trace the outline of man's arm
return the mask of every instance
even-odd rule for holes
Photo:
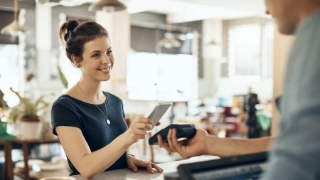
[[[262,138],[251,140],[224,138],[219,138],[213,135],[209,135],[203,130],[198,129],[196,135],[191,139],[186,142],[178,142],[176,135],[176,131],[177,130],[173,129],[169,131],[167,139],[168,139],[168,144],[163,141],[160,135],[158,137],[159,145],[165,149],[170,152],[177,152],[184,158],[188,158],[193,156],[202,155],[213,155],[223,157],[229,156],[246,154],[255,153],[266,151],[269,149],[270,144],[275,138],[272,137]]]
[[[273,137],[268,137],[256,139],[239,139],[225,138],[221,138],[211,135],[207,135],[206,140],[207,154],[214,155],[222,157],[238,155],[248,154],[261,152],[268,151],[271,143],[277,138]]]

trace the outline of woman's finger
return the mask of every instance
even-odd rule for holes
[[[131,126],[132,128],[139,129],[143,129],[146,125],[148,123],[137,122],[136,123],[132,123]]]
[[[154,163],[151,163],[152,167],[156,169],[158,171],[156,172],[162,173],[163,171],[163,169],[158,166]]]
[[[147,162],[146,161],[147,169],[148,169],[150,173],[154,173],[153,170],[151,163]]]
[[[129,168],[131,168],[133,172],[137,172],[138,170],[138,169],[133,161],[130,160],[128,163]]]
[[[149,123],[153,124],[152,123],[152,121],[150,119],[142,117],[139,118],[134,121],[136,122]]]
[[[141,122],[135,122],[137,123],[132,123],[131,126],[133,128],[140,129],[144,129],[146,126],[151,125],[153,124]]]
[[[146,130],[142,129],[138,129],[135,128],[131,130],[135,133],[133,134],[140,135],[146,135],[147,131],[146,133]]]
[[[137,166],[147,168],[150,173],[153,173],[153,170],[151,164],[149,162],[141,161],[143,160],[138,160],[136,163]]]

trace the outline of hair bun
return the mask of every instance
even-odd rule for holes
[[[69,20],[67,26],[67,31],[69,32],[74,30],[79,24],[80,23],[76,20]]]
[[[63,37],[66,42],[67,40],[71,35],[71,32],[78,26],[79,26],[80,23],[76,20],[70,20],[66,23],[65,27],[67,31],[67,32]]]
[[[64,39],[66,42],[69,37],[70,33],[70,32],[68,32],[64,35]]]

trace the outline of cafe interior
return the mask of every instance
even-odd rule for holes
[[[171,106],[160,119],[160,124],[147,133],[146,138],[134,143],[127,151],[140,159],[158,164],[178,162],[184,159],[177,153],[170,153],[156,145],[148,145],[148,139],[170,124],[193,124],[196,128],[205,130],[208,134],[223,138],[258,138],[277,135],[279,114],[274,101],[281,93],[286,60],[294,37],[279,34],[271,17],[265,14],[264,0],[120,0],[0,0],[0,116],[1,122],[0,133],[0,172],[2,179],[40,179],[54,176],[69,177],[70,171],[65,153],[56,136],[52,133],[51,110],[54,101],[79,81],[81,71],[73,66],[67,58],[64,46],[59,42],[59,27],[69,19],[76,19],[80,22],[95,21],[105,28],[108,32],[115,60],[110,79],[102,83],[102,90],[114,94],[122,100],[127,125],[137,117],[147,117],[159,103],[171,103]],[[252,134],[248,120],[252,110],[258,125]],[[23,120],[23,113],[33,113],[39,118],[37,122]],[[150,179],[164,179],[163,175],[147,178]],[[136,175],[126,179],[142,179]],[[253,94],[256,102],[248,101]],[[213,158],[206,156],[197,158]]]

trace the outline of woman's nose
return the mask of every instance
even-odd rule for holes
[[[106,54],[103,59],[102,64],[110,64],[111,62],[108,56]]]

